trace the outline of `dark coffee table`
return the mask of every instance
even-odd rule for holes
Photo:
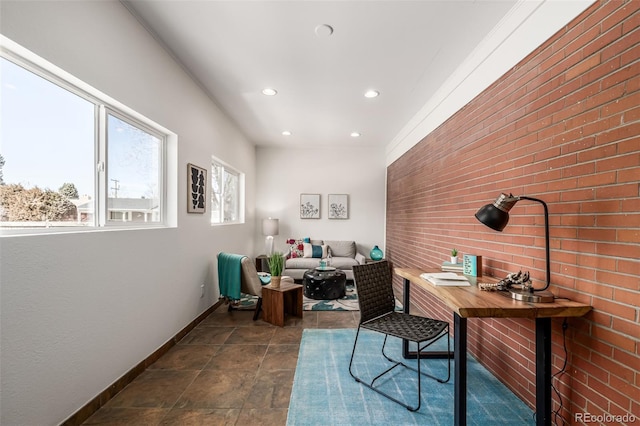
[[[327,267],[321,268],[306,270],[303,276],[304,295],[309,298],[317,300],[331,300],[344,297],[346,293],[346,275],[344,271],[331,267]]]

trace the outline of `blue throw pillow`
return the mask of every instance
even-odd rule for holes
[[[327,251],[328,245],[313,245],[309,243],[303,243],[304,248],[303,253],[303,258],[319,258],[321,259],[327,257]]]

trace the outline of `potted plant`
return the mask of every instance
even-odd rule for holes
[[[267,258],[271,277],[271,286],[274,288],[280,288],[281,275],[284,268],[285,259],[282,253],[278,252],[275,252]]]
[[[455,248],[454,247],[451,251],[451,263],[453,264],[457,264],[458,262],[458,250]]]

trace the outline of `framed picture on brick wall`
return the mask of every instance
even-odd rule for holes
[[[187,166],[187,191],[188,213],[205,213],[206,209],[206,193],[207,171],[204,169],[189,163]]]

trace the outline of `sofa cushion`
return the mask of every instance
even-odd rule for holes
[[[291,258],[286,260],[285,265],[285,269],[302,269],[306,270],[308,269],[312,269],[319,266],[320,259],[316,258]],[[353,258],[343,257],[332,257],[330,266],[338,269],[345,270],[352,270],[353,266],[358,264],[357,260]]]
[[[355,241],[331,241],[325,240],[325,244],[329,246],[332,257],[340,257],[355,258],[357,250]]]
[[[285,265],[285,269],[312,269],[319,266],[319,259],[315,258],[307,258],[300,257],[296,258],[291,258],[286,260]]]
[[[331,259],[330,266],[338,269],[345,270],[351,270],[354,265],[358,265],[358,261],[356,259],[349,257],[332,257]]]
[[[299,257],[303,257],[304,253],[304,243],[310,241],[308,237],[301,239],[295,239],[291,238],[286,241],[289,246],[289,252],[288,256],[294,258]]]
[[[308,243],[303,243],[304,249],[303,258],[323,258],[327,257],[327,245],[315,245]]]

